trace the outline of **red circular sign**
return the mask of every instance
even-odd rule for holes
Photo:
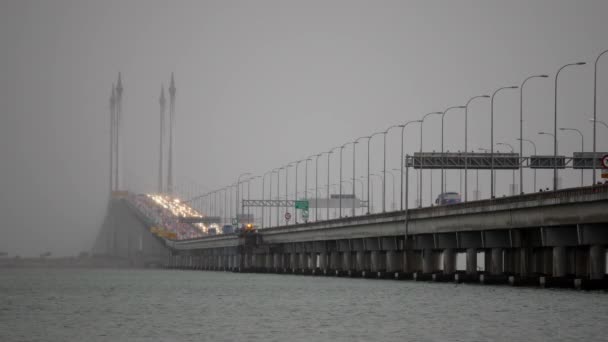
[[[601,160],[602,167],[605,169],[608,169],[608,155],[604,155]]]
[[[286,220],[290,220],[291,218],[291,214],[288,212],[286,212],[284,216]]]

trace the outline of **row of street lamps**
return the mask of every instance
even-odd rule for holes
[[[265,200],[265,180],[269,175],[270,185],[269,198],[272,198],[272,175],[277,174],[277,183],[276,198],[280,198],[280,172],[284,169],[285,177],[285,199],[288,199],[289,169],[292,165],[295,169],[295,181],[294,200],[297,200],[298,188],[298,168],[301,163],[305,163],[305,175],[304,198],[308,200],[308,162],[314,160],[315,164],[315,221],[319,220],[317,207],[319,183],[318,165],[320,156],[327,155],[327,179],[326,183],[327,193],[326,217],[329,218],[330,184],[330,169],[331,155],[339,148],[339,217],[342,217],[343,177],[342,160],[343,151],[347,146],[352,145],[352,172],[351,183],[353,197],[355,193],[356,167],[356,146],[361,141],[367,139],[367,213],[371,213],[370,202],[370,146],[372,138],[383,135],[383,153],[382,176],[378,175],[382,183],[382,212],[386,212],[386,139],[388,132],[394,128],[401,128],[400,184],[400,211],[408,208],[408,196],[407,181],[404,195],[404,140],[406,127],[412,124],[420,124],[420,137],[419,152],[423,153],[423,125],[426,119],[433,115],[441,115],[441,153],[444,154],[444,123],[445,115],[452,110],[463,109],[465,118],[464,137],[464,151],[468,152],[468,117],[469,107],[474,100],[485,98],[490,98],[490,146],[489,150],[491,162],[490,197],[495,198],[494,131],[494,107],[495,98],[499,93],[509,90],[520,89],[520,108],[519,153],[519,157],[523,156],[523,142],[529,142],[533,147],[536,155],[536,146],[532,140],[525,139],[523,134],[524,108],[524,86],[532,79],[549,78],[547,74],[531,75],[524,79],[520,86],[514,85],[499,87],[490,95],[485,94],[472,97],[463,105],[449,107],[443,111],[431,112],[423,115],[421,119],[408,121],[402,124],[393,125],[384,130],[365,136],[360,137],[325,151],[265,172],[262,176],[251,177],[244,180],[240,178],[252,175],[247,172],[239,175],[235,184],[221,188],[212,193],[236,187],[236,213],[238,218],[240,195],[239,189],[241,183],[247,182],[248,186],[250,181],[257,178],[262,178],[262,199]],[[585,61],[567,64],[559,68],[556,74],[554,84],[554,122],[553,133],[547,132],[538,132],[553,137],[553,189],[557,190],[558,171],[557,167],[558,141],[557,137],[558,125],[557,113],[558,80],[560,73],[569,67],[586,65]],[[599,60],[608,50],[604,50],[595,60],[594,81],[594,92],[593,127],[593,152],[596,153],[596,129],[597,123],[603,123],[597,119],[597,73]],[[422,200],[423,178],[422,169],[418,170],[418,205],[422,207]],[[465,167],[464,202],[468,201],[468,159],[465,155]],[[441,192],[446,192],[445,171],[442,162],[441,173]],[[522,163],[520,162],[519,169],[520,193],[524,193],[524,186],[522,170]],[[583,140],[583,134],[575,128],[560,128],[561,131],[577,131]],[[513,146],[505,142],[500,142],[495,145],[509,147],[514,152]],[[351,214],[355,216],[355,202],[353,198],[352,203]],[[593,184],[596,183],[596,166],[594,162]],[[277,216],[276,221],[278,226],[280,220],[278,207],[276,211]],[[262,227],[264,227],[264,207],[262,207]],[[534,176],[534,189],[536,189],[536,170]],[[515,171],[513,171],[513,184],[515,183]],[[271,219],[271,210],[267,218]],[[584,141],[581,147],[584,151]],[[513,194],[515,189],[513,185]]]

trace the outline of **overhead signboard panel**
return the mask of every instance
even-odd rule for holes
[[[564,169],[566,164],[566,156],[556,156],[555,159],[553,155],[534,155],[530,156],[529,167],[533,169],[554,169],[552,168]]]
[[[518,169],[520,161],[519,154],[515,153],[493,153],[493,157],[491,153],[449,153],[424,152],[422,153],[416,153],[412,156],[407,156],[406,161],[406,166],[418,169],[491,169],[493,168],[497,170],[506,169]]]
[[[607,152],[596,152],[595,154],[592,152],[573,152],[572,167],[575,169],[593,169],[593,164],[595,160],[595,168],[598,169],[602,168],[601,161],[602,157],[608,154]]]

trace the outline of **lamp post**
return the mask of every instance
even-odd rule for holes
[[[367,186],[367,190],[368,198],[370,193],[370,191],[369,193],[370,187],[369,177],[370,175],[370,143],[372,138],[377,135],[382,134],[387,134],[384,132],[376,132],[369,136],[368,140],[367,149],[367,182],[368,182]],[[368,200],[368,215],[370,212],[370,208],[369,197]]]
[[[239,214],[239,207],[238,203],[240,198],[240,189],[241,177],[251,175],[251,173],[247,172],[248,173],[243,173],[238,176],[236,184],[237,184],[236,193],[236,206],[235,208],[237,220],[238,220]]]
[[[555,136],[553,133],[543,132],[542,131],[537,133],[540,135],[546,135],[550,136],[554,138],[554,144],[555,142]],[[555,154],[554,153],[554,158],[552,162],[555,167],[557,163],[557,159]],[[554,188],[554,192],[556,188],[557,190],[557,180],[555,179],[553,181]],[[554,172],[554,176],[555,178],[555,173]],[[557,148],[554,149],[557,150]]]
[[[318,196],[318,163],[319,157],[324,153],[320,153],[320,154],[315,155],[315,222],[318,221]]]
[[[383,179],[381,175],[372,173],[372,174],[369,175],[372,176],[378,177],[378,178],[381,183],[382,184],[384,180]],[[372,199],[373,197],[373,189],[372,190]],[[373,188],[373,186],[371,187]]]
[[[277,201],[276,220],[276,226],[279,226],[280,222],[280,170],[286,169],[284,168],[286,167],[281,167],[276,169],[277,171],[277,191],[276,195]]]
[[[495,198],[494,175],[494,133],[493,135],[494,129],[494,124],[493,126],[494,118],[494,99],[497,93],[502,90],[509,89],[517,89],[519,86],[505,86],[507,87],[502,87],[495,90],[491,97],[491,132],[490,130],[491,139],[490,145],[491,151],[490,150],[491,157],[491,198]]]
[[[511,194],[512,196],[515,195],[515,171],[513,168],[512,173],[512,185]],[[506,146],[510,148],[512,154],[513,152],[514,154],[514,149],[512,145],[508,143],[500,142],[499,142],[495,145],[502,146]]]
[[[520,126],[519,147],[520,159],[519,166],[520,188],[520,194],[523,194],[523,176],[522,167],[523,167],[521,159],[523,156],[523,141],[525,141],[523,137],[523,103],[524,87],[527,81],[534,78],[548,78],[548,75],[535,75],[527,77],[522,83],[520,87]]]
[[[392,199],[391,210],[394,211],[395,209],[395,175],[390,171],[385,171],[386,174],[386,172],[391,176],[392,184]]]
[[[422,206],[422,193],[423,177],[422,173],[423,163],[422,159],[423,137],[423,125],[424,121],[428,116],[436,114],[444,114],[441,112],[432,112],[424,115],[420,122],[420,158],[419,179],[419,204],[418,202],[420,209]],[[432,204],[432,197],[430,200]],[[432,173],[431,176],[432,178]]]
[[[465,134],[464,132],[465,140],[464,146],[465,158],[465,182],[464,201],[467,202],[468,200],[468,143],[468,114],[469,106],[472,101],[476,99],[483,98],[490,98],[490,95],[481,95],[472,97],[468,100],[465,106]]]
[[[423,121],[421,120],[412,120],[398,126],[401,127],[401,155],[400,160],[401,158],[400,173],[400,210],[404,210],[403,205],[404,196],[403,196],[404,168],[404,133],[405,129],[409,124],[414,123],[420,123]],[[406,196],[408,195],[406,192]]]
[[[329,220],[330,218],[329,212],[330,192],[330,157],[334,150],[341,147],[338,146],[333,148],[326,152],[327,154],[327,202],[326,215],[326,219]]]
[[[479,200],[480,195],[479,186],[479,167],[476,171],[476,182],[477,196],[476,200]],[[490,153],[490,149],[482,148],[478,148],[478,152],[479,151],[486,153]],[[492,173],[495,171],[491,171]]]
[[[448,108],[442,113],[441,118],[441,152],[442,156],[441,179],[441,192],[443,193],[446,191],[445,188],[444,173],[445,175],[444,162],[445,161],[444,154],[444,120],[445,116],[450,110],[455,109],[466,109],[466,106],[453,106]]]
[[[361,139],[370,139],[370,137],[368,136],[363,136],[365,137],[360,137],[354,140],[353,143],[353,167],[352,171],[353,189],[353,195],[355,195],[355,185],[354,185],[356,177],[356,171],[355,173],[356,167],[356,162],[355,164],[356,154],[356,146]],[[353,197],[352,206],[352,215],[354,218],[355,214],[355,202]],[[362,197],[363,199],[363,195],[362,193]]]
[[[569,66],[576,66],[585,65],[585,62],[579,62],[567,64],[561,67],[557,72],[555,78],[555,84],[554,91],[555,89],[554,104],[554,130],[553,134],[554,140],[554,153],[553,168],[554,170],[553,189],[555,192],[558,188],[558,184],[557,180],[558,174],[557,163],[556,158],[557,160],[557,155],[558,149],[557,144],[557,98],[558,92],[557,94],[558,79],[560,72],[564,69]]]
[[[272,176],[273,170],[269,170],[262,175],[262,189],[261,193],[262,201],[265,201],[265,179],[267,174],[270,174],[272,178]],[[261,226],[262,230],[265,226],[264,225],[265,207],[263,203],[261,210]],[[270,189],[269,193],[271,194],[272,189],[271,184],[272,186],[272,179],[269,180],[271,180]]]
[[[594,125],[593,126],[593,151],[594,155],[593,170],[593,184],[595,187],[596,181],[596,170],[597,158],[595,158],[596,150],[596,133],[597,113],[597,79],[598,63],[600,59],[604,54],[608,52],[608,49],[599,54],[595,61],[594,74],[594,100],[593,121]]]
[[[339,202],[339,213],[338,217],[341,218],[342,216],[342,162],[343,158],[342,157],[343,149],[349,144],[352,142],[348,142],[340,146],[340,156],[339,161],[340,165],[339,170],[339,197],[340,195]]]
[[[293,166],[295,164],[293,163],[288,163],[285,167],[284,165],[285,171],[285,203],[286,213],[287,213],[289,209],[288,202],[288,173],[289,167]],[[286,222],[285,224],[286,226],[289,225],[289,222],[286,218]]]
[[[578,133],[580,135],[581,139],[581,152],[584,152],[584,136],[580,130],[573,128],[560,128],[561,131],[574,131]],[[584,184],[584,170],[585,169],[581,168],[581,188]]]
[[[535,155],[537,155],[537,150],[536,145],[532,140],[526,139],[522,139],[518,138],[519,141],[520,139],[520,145],[522,141],[523,142],[528,142],[533,146],[534,154]],[[534,169],[533,176],[533,187],[534,193],[536,190],[536,169]],[[523,193],[523,188],[522,191]]]
[[[383,180],[382,187],[383,185],[382,198],[382,212],[386,212],[386,204],[385,206],[386,198],[386,140],[388,132],[393,128],[396,128],[402,126],[400,125],[393,125],[389,127],[388,127],[383,134]]]
[[[606,127],[607,128],[608,128],[608,124],[603,121],[599,120],[596,120],[592,118],[590,119],[589,120],[589,121],[594,122],[599,123]]]

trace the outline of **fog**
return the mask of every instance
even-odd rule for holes
[[[568,69],[560,74],[558,104],[559,127],[579,128],[584,134],[587,152],[592,147],[593,63],[598,53],[608,48],[608,2],[602,1],[240,1],[41,1],[3,0],[0,4],[0,219],[0,251],[27,256],[49,251],[56,255],[72,255],[91,248],[106,210],[108,197],[109,95],[118,72],[122,72],[124,89],[123,112],[123,188],[136,192],[155,192],[157,187],[159,111],[158,100],[161,84],[168,85],[170,74],[174,71],[177,89],[176,112],[176,185],[191,195],[234,183],[241,172],[259,174],[406,121],[419,119],[423,114],[463,104],[472,96],[491,93],[500,86],[519,85],[527,76],[546,73],[550,78],[530,81],[525,87],[525,136],[536,141],[539,154],[553,154],[553,140],[536,132],[553,130],[553,83],[556,70],[566,63],[586,61],[588,65]],[[495,142],[508,142],[518,149],[520,91],[509,91],[495,97]],[[472,103],[469,114],[469,150],[489,147],[489,100]],[[463,111],[446,114],[445,147],[452,151],[463,150]],[[598,72],[598,119],[608,121],[608,60],[603,61]],[[437,116],[424,123],[424,150],[440,150],[440,121]],[[387,137],[387,169],[399,168],[399,133],[394,129]],[[580,136],[566,132],[559,134],[560,155],[580,151]],[[373,173],[382,169],[382,140],[374,137],[371,148]],[[406,130],[406,153],[418,151],[418,128]],[[562,170],[564,186],[578,186],[580,171]],[[510,171],[499,173],[498,194],[505,193],[510,182]],[[366,167],[364,147],[357,147],[357,174],[362,175]],[[539,187],[551,187],[552,171],[538,171]],[[598,150],[608,150],[605,126],[598,126]],[[453,171],[448,176],[451,190],[458,190],[457,177]],[[332,156],[332,177],[337,180],[337,156]],[[350,146],[344,152],[344,165],[352,163]],[[484,197],[489,189],[487,172],[482,175]],[[531,192],[531,172],[525,172],[525,182]],[[344,178],[351,177],[351,166],[345,168]],[[325,171],[325,159],[318,166]]]

